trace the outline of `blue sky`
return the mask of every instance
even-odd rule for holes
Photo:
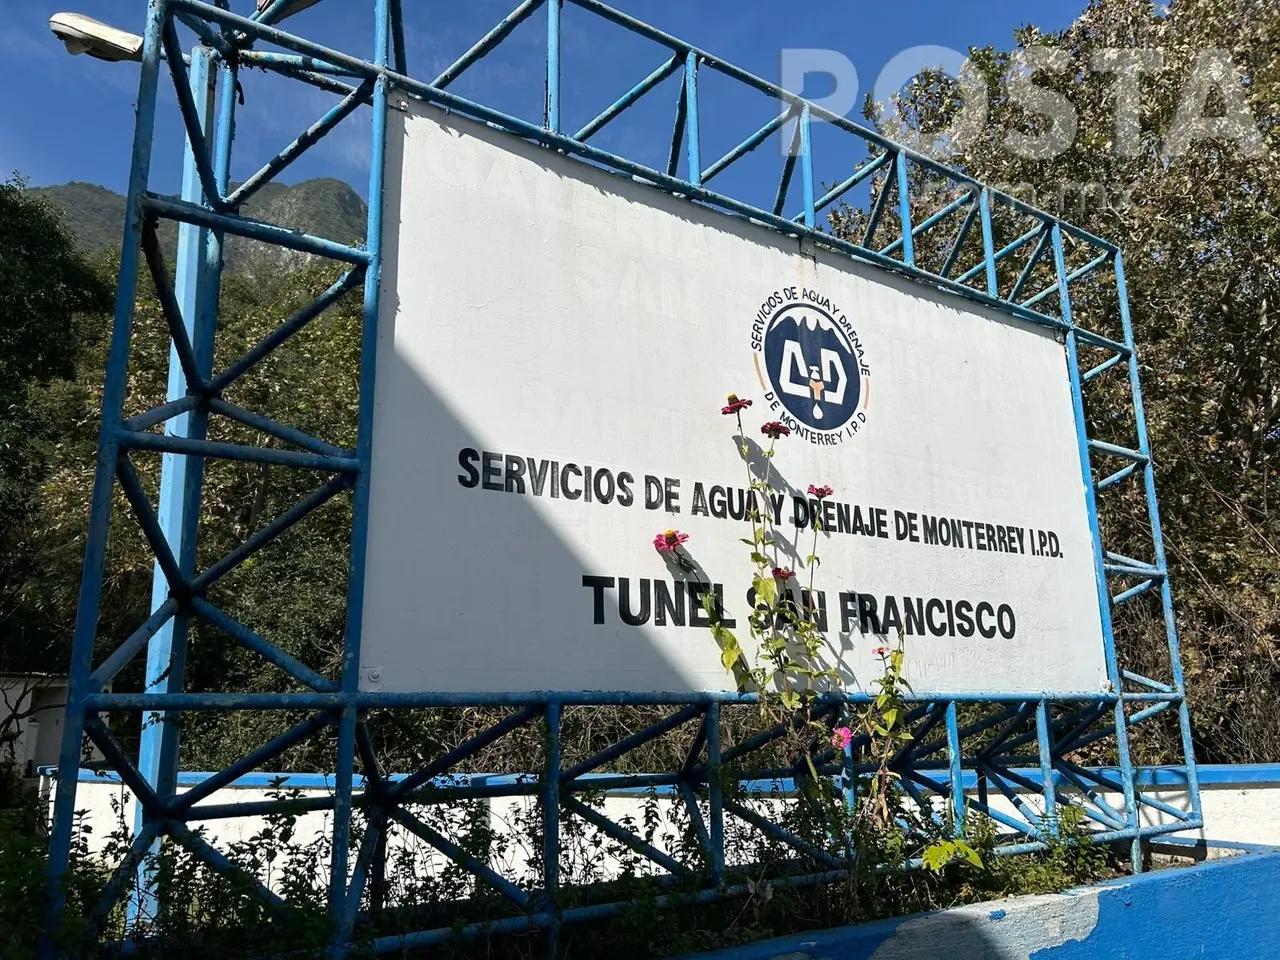
[[[1047,30],[1064,27],[1083,9],[1084,0],[899,0],[872,4],[826,0],[614,0],[619,8],[770,80],[779,81],[784,48],[831,48],[855,64],[860,83],[859,104],[888,60],[916,45],[937,45],[963,51],[972,45],[1009,45],[1012,30],[1029,21]],[[136,65],[102,63],[85,56],[69,58],[46,26],[54,10],[73,9],[138,32],[147,6],[142,0],[0,0],[0,176],[18,170],[38,186],[82,179],[122,190],[126,181],[138,77]],[[565,127],[583,123],[665,59],[660,49],[570,6],[565,15]],[[255,73],[245,79],[246,102],[237,125],[237,162],[232,176],[243,178],[333,102],[322,92]],[[405,0],[410,69],[416,76],[433,76],[515,6],[516,0]],[[518,30],[503,48],[456,85],[454,91],[526,117],[541,112],[544,19],[537,15]],[[704,84],[703,163],[710,162],[769,118],[774,108],[766,99],[731,89],[733,85],[713,77]],[[600,134],[600,145],[656,166],[665,154],[675,89],[669,83],[651,93],[632,119]],[[367,120],[358,114],[284,174],[284,183],[321,175],[341,177],[365,193]],[[298,33],[357,55],[372,46],[370,0],[327,0],[290,22]],[[152,173],[153,190],[177,191],[182,134],[171,92],[163,92]],[[803,92],[813,97],[830,93],[830,81],[815,75]],[[232,9],[248,13],[253,0],[232,0]],[[764,148],[759,163],[776,163]],[[745,167],[735,177],[757,176]]]

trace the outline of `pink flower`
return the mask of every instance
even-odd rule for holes
[[[848,727],[841,727],[833,729],[831,740],[832,746],[838,749],[845,749],[851,744],[852,738],[852,730]]]
[[[655,536],[653,543],[654,547],[661,552],[675,552],[678,547],[688,541],[689,535],[676,530],[668,529]]]
[[[795,576],[795,573],[790,568],[784,567],[776,567],[772,569],[772,576],[777,579],[785,581]]]
[[[728,404],[722,408],[722,415],[733,415],[746,408],[752,405],[751,399],[740,399],[734,394],[728,394]]]
[[[877,647],[872,651],[875,656],[882,658],[886,657],[890,651],[890,647],[882,645]]]
[[[832,495],[834,491],[828,484],[820,487],[810,484],[808,490],[808,494],[820,500]]]
[[[779,421],[771,421],[762,425],[761,429],[761,433],[775,440],[781,437],[789,436],[791,432],[789,428]]]

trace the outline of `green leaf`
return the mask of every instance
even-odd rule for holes
[[[977,851],[962,841],[956,840],[955,847],[964,858],[974,866],[979,868],[983,868],[983,862]]]
[[[772,578],[757,577],[753,579],[753,586],[758,603],[761,603],[770,608],[775,605],[777,598],[776,584]]]
[[[933,844],[924,851],[922,858],[922,864],[928,871],[939,872],[951,861],[954,851],[954,844],[950,841],[944,840]]]

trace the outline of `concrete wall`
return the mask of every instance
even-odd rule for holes
[[[1274,893],[1280,886],[1280,853],[1239,852],[1195,866],[1173,868],[1048,896],[1014,898],[921,915],[776,939],[700,956],[698,960],[1016,960],[1217,960],[1272,960],[1280,955],[1280,911],[1275,910]]]
[[[1280,765],[1201,767],[1202,805],[1206,827],[1189,838],[1280,846]],[[129,795],[117,778],[83,771],[76,806],[87,812],[84,823],[91,825],[90,850],[101,850],[110,834],[133,821]],[[520,820],[532,812],[529,798],[502,798],[484,802],[488,825],[497,836],[507,838],[509,846],[495,867],[516,881],[528,877],[527,859],[534,851],[525,849]],[[321,775],[283,775],[262,773],[250,775],[214,794],[206,803],[224,804],[264,800],[273,790],[299,788],[304,797],[332,794],[332,781]],[[254,836],[266,826],[263,817],[200,821],[210,841],[223,849]],[[645,798],[633,791],[607,795],[603,811],[616,822],[630,816],[643,830]],[[331,833],[330,813],[304,813],[296,826],[295,841],[309,846]],[[1157,789],[1154,796],[1179,809],[1188,807],[1186,790],[1177,788],[1173,771],[1154,771],[1147,778]],[[393,834],[391,847],[413,847],[418,868],[430,874],[444,864],[444,858],[403,832]],[[654,846],[672,851],[679,834],[669,817],[671,801],[661,797],[656,803],[658,824]],[[584,855],[611,872],[617,867],[617,859],[584,848]],[[1143,807],[1145,823],[1167,822],[1170,818],[1161,811]],[[182,774],[180,789],[189,789],[206,775],[197,773]],[[1013,813],[1013,806],[992,791],[992,806]],[[1038,808],[1039,794],[1024,794],[1027,803]],[[1108,796],[1108,802],[1123,807],[1119,796]],[[588,828],[586,838],[594,836],[594,828]],[[272,781],[283,779],[279,788]]]

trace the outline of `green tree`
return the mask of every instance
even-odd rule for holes
[[[23,179],[15,177],[0,183],[0,672],[49,668],[40,611],[23,603],[23,585],[35,572],[29,539],[30,517],[37,511],[40,487],[48,472],[57,447],[61,424],[48,418],[37,399],[52,383],[73,374],[81,337],[87,329],[104,323],[111,289],[100,271],[77,251],[55,208],[27,192]]]
[[[1162,8],[1145,0],[1093,0],[1074,24],[1059,33],[1018,30],[1015,49],[970,51],[989,107],[985,124],[965,129],[962,87],[935,74],[922,75],[901,97],[905,129],[954,151],[948,162],[1119,244],[1123,249],[1199,760],[1232,762],[1280,759],[1280,725],[1271,706],[1280,690],[1280,526],[1276,506],[1280,436],[1280,335],[1276,335],[1280,288],[1280,226],[1277,222],[1280,79],[1280,3],[1233,0],[1182,0]],[[1161,624],[1151,610],[1135,606],[1118,624],[1122,657],[1148,676],[1168,675]],[[1129,403],[1123,368],[1089,388],[1095,436],[1133,444],[1134,424],[1111,413]],[[1108,538],[1151,556],[1139,487],[1124,490],[1119,510],[1105,517]],[[1115,301],[1102,283],[1082,291],[1072,310],[1096,329],[1118,331]],[[1027,63],[1039,65],[1029,76],[1035,85],[1070,100],[1073,110],[1042,109],[1027,94]],[[1172,745],[1175,731],[1166,725],[1163,738],[1138,742],[1139,755],[1154,760]],[[849,235],[866,221],[860,210],[844,209],[832,219],[836,231]],[[1131,96],[1114,71],[1126,63],[1144,66]],[[1048,282],[1042,273],[1027,295]]]

